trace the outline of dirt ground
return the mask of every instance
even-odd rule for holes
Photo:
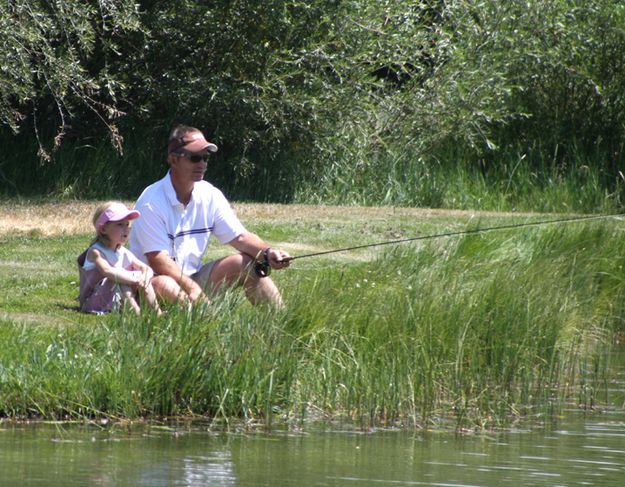
[[[11,201],[0,202],[0,235],[52,236],[78,234],[89,234],[94,230],[91,221],[94,212],[100,201],[84,201],[23,203]],[[248,221],[255,219],[266,221],[313,220],[317,222],[325,220],[334,220],[383,219],[387,217],[412,216],[423,219],[438,216],[461,218],[496,216],[503,217],[508,215],[500,213],[411,208],[323,206],[313,205],[292,205],[233,203],[234,208],[241,220]],[[132,202],[126,201],[127,206],[132,207]]]

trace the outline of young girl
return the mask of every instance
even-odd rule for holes
[[[130,221],[139,217],[140,213],[135,210],[130,210],[121,202],[109,202],[100,206],[94,214],[93,221],[96,231],[96,238],[89,248],[78,257],[80,280],[80,290],[79,301],[81,311],[99,314],[120,309],[122,305],[127,304],[139,315],[140,307],[136,299],[137,293],[152,308],[159,314],[161,313],[151,281],[153,274],[152,269],[124,247],[129,235]]]

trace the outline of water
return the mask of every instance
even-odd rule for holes
[[[183,425],[165,428],[142,427],[137,430],[103,429],[92,426],[38,424],[34,425],[0,424],[0,486],[346,486],[580,486],[620,486],[625,484],[625,411],[584,416],[577,413],[568,414],[566,421],[553,427],[509,431],[496,434],[457,435],[453,433],[390,431],[357,432],[332,430],[298,433],[213,434],[200,426]]]

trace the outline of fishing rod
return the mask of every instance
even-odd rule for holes
[[[625,214],[614,214],[612,215],[597,215],[556,219],[522,223],[480,228],[458,231],[425,235],[361,245],[311,253],[307,254],[290,257],[289,261],[317,256],[379,246],[392,245],[407,242],[422,240],[473,234],[508,229],[515,229],[524,227],[545,225],[550,224],[562,223],[611,218],[623,217]]]
[[[394,245],[407,242],[464,235],[476,234],[500,230],[511,229],[516,229],[526,227],[565,223],[603,219],[625,217],[625,214],[613,214],[611,215],[590,215],[578,217],[568,217],[564,218],[511,224],[496,226],[433,234],[412,237],[346,247],[294,256],[289,257],[283,260],[290,262],[295,260],[361,249],[389,245]],[[260,261],[255,264],[255,271],[261,277],[266,277],[272,271],[266,256],[265,255],[265,261]]]

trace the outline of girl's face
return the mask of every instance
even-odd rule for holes
[[[122,220],[113,222],[113,221],[108,222],[102,227],[101,234],[105,237],[110,248],[117,248],[125,244],[128,238],[130,227],[130,220],[127,218]]]

